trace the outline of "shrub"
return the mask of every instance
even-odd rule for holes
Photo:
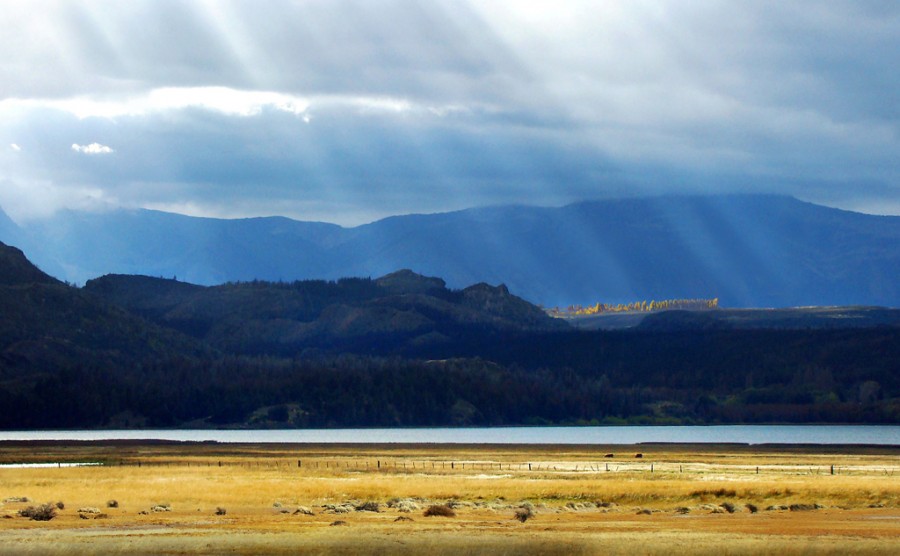
[[[413,500],[405,499],[407,500],[402,500],[395,505],[397,511],[404,513],[411,513],[412,511],[416,511],[420,509],[419,505]]]
[[[58,501],[56,504],[56,508],[60,510],[62,510],[65,508],[65,504],[61,501]]]
[[[735,513],[736,509],[736,506],[730,502],[723,502],[723,503],[719,505],[729,513]]]
[[[522,507],[515,510],[514,518],[518,520],[523,523],[535,516],[531,508]]]
[[[19,515],[22,517],[27,517],[36,521],[48,521],[57,516],[55,504],[48,503],[37,507],[31,506],[19,511]]]
[[[815,510],[821,508],[818,504],[791,504],[788,509],[793,512],[798,511],[806,511]]]
[[[324,511],[327,513],[336,513],[338,514],[351,512],[355,510],[355,506],[349,503],[342,503],[340,504],[327,504],[323,505]]]
[[[456,515],[455,511],[447,505],[431,505],[424,511],[423,515],[426,517],[436,516],[445,517],[455,517]]]
[[[702,498],[706,496],[712,496],[720,498],[723,497],[734,497],[737,495],[736,490],[732,489],[721,488],[713,490],[706,489],[693,491],[689,496],[697,498],[697,497]]]
[[[117,500],[112,499],[114,500],[108,500],[106,504],[108,508],[118,508],[119,505],[117,501]]]
[[[755,505],[751,503],[747,503],[746,506],[749,512],[752,513],[757,513],[759,508]]]
[[[227,512],[225,508],[221,507],[217,507],[215,513],[215,515],[226,515]]]
[[[355,509],[359,512],[363,511],[374,512],[380,512],[380,506],[378,502],[368,501],[361,504],[357,505]]]

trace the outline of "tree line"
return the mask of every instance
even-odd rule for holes
[[[201,355],[136,358],[131,365],[71,362],[16,380],[15,387],[0,388],[0,428],[27,428],[220,426],[299,427],[447,426],[655,423],[662,424],[808,422],[900,423],[900,329],[887,327],[879,329],[828,331],[730,331],[667,333],[627,332],[580,332],[521,334],[489,338],[476,335],[451,347],[407,357],[320,353],[291,358],[267,356]]]
[[[599,302],[593,305],[586,306],[578,305],[570,305],[563,309],[555,307],[547,311],[553,316],[561,317],[572,316],[586,316],[613,313],[640,312],[649,312],[669,310],[708,310],[718,308],[719,298],[710,299],[679,299],[640,301],[628,303],[608,304]]]

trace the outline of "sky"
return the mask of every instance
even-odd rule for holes
[[[276,215],[354,225],[397,214],[440,212],[478,206],[519,203],[552,207],[584,199],[671,193],[776,192],[831,206],[879,214],[900,214],[900,3],[893,0],[696,1],[672,0],[503,0],[105,1],[0,0],[0,207],[20,223],[65,209],[98,210],[144,207],[201,216],[232,217]]]

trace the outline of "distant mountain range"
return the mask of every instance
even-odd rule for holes
[[[474,209],[440,214],[399,216],[352,228],[273,217],[232,220],[198,218],[147,210],[94,213],[69,211],[19,227],[0,214],[0,240],[21,246],[40,267],[61,279],[77,283],[109,273],[156,275],[209,286],[230,281],[320,279],[384,275],[401,268],[444,278],[451,289],[477,283],[502,284],[529,301],[547,306],[676,298],[718,298],[725,307],[781,307],[815,305],[900,305],[900,217],[875,216],[833,209],[782,196],[760,195],[655,197],[585,202],[558,208],[515,206]]]

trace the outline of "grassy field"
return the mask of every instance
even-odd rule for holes
[[[733,445],[548,446],[387,445],[246,445],[203,443],[6,443],[0,443],[0,464],[93,462],[104,465],[80,467],[0,468],[0,554],[220,554],[356,554],[360,553],[513,554],[670,554],[680,552],[728,554],[831,553],[884,554],[900,552],[900,447],[752,447]],[[21,510],[59,501],[63,506],[49,522],[19,516]],[[454,517],[424,516],[431,505],[450,506]]]

